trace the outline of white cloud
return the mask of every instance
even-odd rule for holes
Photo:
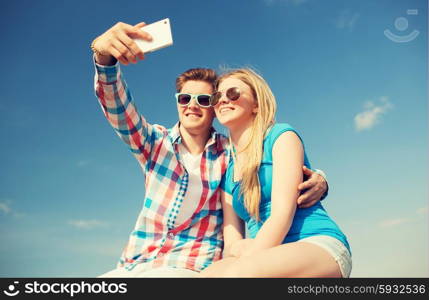
[[[107,223],[101,221],[95,220],[71,220],[67,223],[70,225],[79,229],[91,229],[99,227],[106,227],[107,225]]]
[[[354,117],[355,129],[358,131],[368,130],[374,127],[380,120],[381,116],[394,106],[389,102],[388,97],[381,97],[380,100],[381,104],[377,105],[370,101],[366,102],[364,105],[365,110],[359,113]]]
[[[403,212],[407,215],[397,215],[397,217],[386,218],[380,222],[380,219],[374,223],[373,219],[369,217],[361,223],[358,219],[356,223],[349,220],[340,224],[346,235],[351,246],[353,265],[351,277],[372,277],[389,278],[422,277],[427,278],[429,275],[429,238],[427,222],[427,218],[416,218],[417,212],[417,208],[404,208]]]
[[[417,214],[422,215],[428,215],[429,211],[429,207],[427,206],[425,207],[423,207],[416,210]]]
[[[348,29],[351,31],[353,30],[355,26],[358,19],[359,19],[360,15],[359,13],[355,13],[349,12],[351,11],[347,9],[340,12],[340,14],[335,21],[335,24],[337,28],[342,29]]]
[[[13,201],[9,199],[2,199],[2,201],[0,201],[0,214],[8,215],[19,219],[27,216],[27,214],[20,212],[19,212],[12,208],[12,206],[11,204],[15,201]]]
[[[379,226],[383,228],[388,228],[403,224],[409,222],[409,219],[405,218],[395,218],[397,219],[393,219],[383,220],[383,221],[379,223]]]
[[[4,202],[0,202],[0,212],[3,212],[5,214],[9,214],[11,211],[10,205],[9,204]]]
[[[406,223],[415,223],[415,215],[412,215],[406,218],[401,217],[389,219],[386,219],[380,222],[379,223],[379,227],[384,228],[388,228],[392,227]],[[415,210],[415,214],[420,215],[427,215],[429,210],[427,205],[426,207],[417,208],[419,209]]]

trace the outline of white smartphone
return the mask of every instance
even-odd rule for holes
[[[140,39],[135,39],[136,43],[144,53],[152,52],[165,47],[169,46],[173,44],[170,22],[169,18],[164,19],[145,26],[140,29],[148,33],[152,36],[152,41],[148,41]]]

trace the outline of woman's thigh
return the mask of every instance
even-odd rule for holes
[[[224,277],[319,277],[342,277],[339,266],[331,254],[321,247],[317,245],[298,241],[296,242],[284,244],[268,249],[260,251],[248,257],[242,257],[232,261],[229,266],[225,266],[224,270],[220,276]]]

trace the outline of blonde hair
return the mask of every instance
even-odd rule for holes
[[[258,173],[263,154],[263,141],[268,128],[274,124],[275,120],[276,107],[277,107],[275,98],[269,86],[263,78],[253,70],[249,68],[242,68],[230,71],[220,76],[217,82],[216,87],[226,78],[232,77],[240,80],[250,87],[254,98],[257,103],[257,111],[252,125],[251,136],[248,144],[243,151],[247,154],[246,164],[241,166],[241,172],[242,176],[240,192],[244,199],[244,203],[247,210],[250,215],[259,221],[259,210],[261,190]]]

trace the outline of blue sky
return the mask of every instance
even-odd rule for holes
[[[277,121],[290,123],[302,134],[312,166],[326,171],[331,191],[323,205],[347,235],[353,252],[353,277],[429,277],[428,188],[428,81],[427,0],[342,0],[166,1],[115,1],[42,1],[18,0],[0,2],[0,32],[2,39],[0,50],[4,72],[0,79],[0,133],[2,137],[0,152],[0,277],[53,277],[96,276],[113,268],[139,213],[144,195],[144,178],[137,163],[105,120],[93,91],[94,68],[89,47],[91,40],[119,21],[134,24],[144,21],[150,23],[167,17],[171,20],[174,45],[147,55],[147,60],[122,68],[140,111],[150,122],[172,127],[177,119],[174,97],[174,81],[177,75],[190,67],[209,67],[214,68],[251,66],[260,72],[270,85],[278,101]],[[401,43],[390,39],[384,34],[386,29],[402,38],[419,31],[413,40]]]

